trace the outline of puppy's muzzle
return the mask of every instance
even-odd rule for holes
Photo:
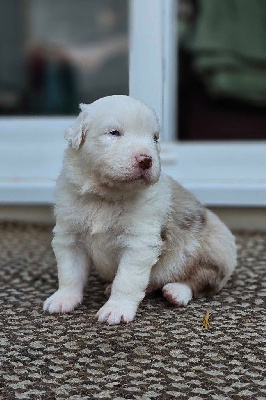
[[[152,157],[144,154],[139,154],[141,155],[136,156],[136,159],[140,168],[144,170],[150,169],[152,165]]]

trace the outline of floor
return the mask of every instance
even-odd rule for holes
[[[19,223],[1,223],[0,228],[0,286],[1,315],[0,322],[0,360],[1,368],[0,399],[78,399],[144,400],[189,399],[214,399],[218,400],[237,399],[262,400],[266,398],[265,377],[265,331],[266,313],[265,309],[266,233],[237,233],[237,240],[239,260],[237,270],[225,289],[212,298],[195,300],[185,308],[176,308],[167,303],[160,293],[151,295],[142,302],[134,322],[127,325],[109,326],[95,322],[94,314],[105,301],[103,294],[105,284],[94,275],[90,279],[84,302],[72,315],[49,315],[42,312],[42,303],[57,287],[56,264],[51,247],[51,227]],[[210,313],[210,330],[202,329],[202,322],[207,312]]]

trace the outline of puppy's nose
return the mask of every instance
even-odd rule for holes
[[[141,154],[137,156],[136,155],[136,159],[141,169],[145,170],[148,169],[152,166],[152,157],[145,154]]]

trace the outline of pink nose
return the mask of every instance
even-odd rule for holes
[[[135,157],[141,169],[145,170],[148,169],[152,166],[152,157],[149,156],[145,154],[141,154]]]

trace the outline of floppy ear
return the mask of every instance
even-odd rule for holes
[[[65,135],[65,139],[67,140],[71,147],[77,150],[81,147],[85,140],[86,133],[87,129],[87,125],[89,121],[89,109],[89,105],[84,104],[80,104],[80,107],[81,111],[74,124],[66,130]]]

